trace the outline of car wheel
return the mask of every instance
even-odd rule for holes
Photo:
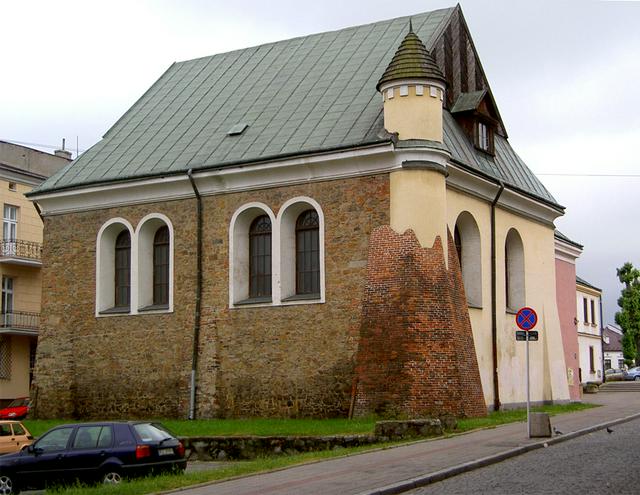
[[[112,469],[107,469],[103,474],[102,479],[102,483],[106,485],[119,485],[122,481],[122,477],[118,470]]]
[[[19,489],[14,482],[12,478],[9,475],[3,474],[0,477],[0,495],[14,495],[19,493]]]

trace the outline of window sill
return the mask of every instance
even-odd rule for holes
[[[270,296],[264,296],[262,297],[256,297],[250,298],[240,301],[235,302],[233,306],[238,306],[258,304],[272,303],[272,297]]]
[[[162,304],[160,305],[149,305],[138,309],[139,312],[153,312],[168,311],[169,309],[169,305],[167,304]]]
[[[481,305],[472,304],[468,303],[468,308],[473,309],[483,310],[483,306]]]
[[[507,314],[516,315],[518,311],[510,308],[506,308],[505,311]]]
[[[319,300],[321,297],[319,293],[314,293],[312,294],[298,294],[287,297],[283,299],[282,300],[283,303],[297,301],[315,300]]]
[[[99,312],[100,315],[125,314],[129,314],[130,312],[130,307],[114,307]]]

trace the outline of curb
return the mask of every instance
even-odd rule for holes
[[[379,488],[358,493],[357,495],[395,495],[441,481],[451,477],[503,461],[534,450],[547,447],[616,425],[640,418],[640,412],[632,415],[596,425],[548,439],[525,445],[496,454],[431,473],[392,484]]]

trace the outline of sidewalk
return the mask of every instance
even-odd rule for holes
[[[583,400],[603,406],[583,411],[551,417],[552,426],[564,434],[551,439],[526,439],[526,423],[516,423],[456,436],[451,438],[417,442],[403,446],[289,468],[283,470],[200,486],[175,492],[184,495],[263,495],[272,494],[311,495],[370,495],[398,493],[472,469],[502,460],[535,448],[541,448],[545,442],[549,445],[604,426],[640,415],[640,392],[601,392],[594,395],[586,395]]]

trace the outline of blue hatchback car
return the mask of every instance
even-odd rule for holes
[[[125,477],[143,476],[151,473],[168,471],[181,472],[186,469],[185,449],[180,441],[159,423],[143,422],[101,422],[64,425],[53,428],[41,436],[36,442],[17,453],[0,456],[0,495],[12,495],[27,489],[38,489],[55,484],[62,484],[79,480],[85,482],[102,482],[108,484],[117,484]]]

